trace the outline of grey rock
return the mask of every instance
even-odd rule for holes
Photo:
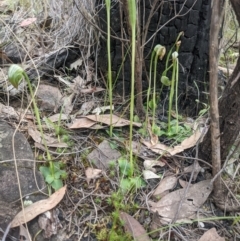
[[[18,132],[16,132],[14,139],[12,138],[14,134],[15,129],[6,122],[0,121],[0,190],[0,227],[4,230],[8,224],[13,218],[17,212],[21,210],[20,197],[18,183],[14,161],[14,152],[16,158],[17,168],[22,195],[24,198],[24,200],[30,200],[34,202],[39,200],[43,198],[43,194],[40,194],[39,189],[43,189],[45,185],[44,180],[42,176],[35,168],[34,157],[31,148],[24,135]],[[14,143],[14,149],[13,146],[13,141]]]

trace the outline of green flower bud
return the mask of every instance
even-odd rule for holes
[[[19,85],[23,77],[24,70],[18,65],[14,64],[15,65],[11,65],[8,72],[8,78],[11,84],[16,88],[18,88]]]
[[[175,60],[178,58],[178,51],[177,53],[176,51],[172,53],[172,57],[174,61]]]

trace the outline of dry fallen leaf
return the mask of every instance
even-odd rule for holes
[[[53,208],[61,201],[65,194],[66,190],[66,186],[64,186],[54,193],[47,199],[41,200],[34,203],[28,206],[23,210],[21,211],[16,215],[11,223],[11,227],[13,228],[25,223],[26,222],[28,222],[33,219],[40,214],[52,209]]]
[[[44,237],[49,239],[51,236],[57,234],[59,230],[59,228],[62,228],[62,226],[58,217],[59,215],[59,210],[56,208],[53,209],[45,212],[40,215],[39,214],[38,222],[39,226],[43,231],[44,229],[44,233],[43,235]]]
[[[93,101],[87,101],[89,102],[84,102],[81,107],[80,110],[75,114],[78,115],[82,115],[84,116],[88,114],[92,109],[95,105],[95,102]]]
[[[186,188],[188,185],[190,186],[194,185],[190,183],[190,185],[188,181],[185,181],[181,179],[179,179],[179,183],[182,188]]]
[[[197,241],[225,241],[225,238],[219,236],[215,228],[211,228],[211,229],[204,233],[203,236]]]
[[[22,237],[22,240],[27,241],[32,241],[32,239],[30,234],[26,228],[22,225],[20,225],[20,229],[19,236]]]
[[[187,138],[179,145],[172,147],[167,146],[163,144],[159,143],[152,145],[151,142],[145,141],[141,142],[145,145],[151,150],[156,153],[163,155],[169,155],[169,154],[173,156],[174,155],[184,151],[184,150],[194,146],[202,135],[200,131],[198,129],[193,135]]]
[[[147,234],[147,233],[143,227],[138,221],[128,214],[124,212],[122,212],[120,213],[120,217],[124,222],[124,227],[127,232],[131,234],[135,241],[149,241],[151,240]]]
[[[99,177],[102,172],[102,170],[98,169],[96,169],[88,167],[85,171],[86,179],[87,183],[89,184],[89,183],[91,179],[95,179]]]
[[[192,173],[194,171],[193,175],[193,179],[191,180],[195,181],[199,173],[202,169],[198,162],[199,161],[195,161],[195,165],[193,162],[193,164],[189,166],[184,168],[184,172],[187,173]]]
[[[33,23],[38,19],[36,18],[28,18],[24,20],[20,23],[20,27],[25,27]]]
[[[149,170],[143,170],[143,176],[145,180],[157,178],[160,179],[158,178],[162,178],[153,172]]]
[[[96,122],[99,122],[104,124],[109,125],[111,124],[111,118],[112,118],[112,125],[115,127],[120,127],[125,126],[130,124],[130,121],[122,118],[115,115],[112,115],[112,117],[111,116],[110,114],[105,114],[101,115],[89,115],[85,117]],[[133,125],[139,127],[141,127],[142,124],[141,123],[133,122]]]
[[[144,160],[143,164],[145,169],[148,170],[152,170],[153,167],[156,166],[162,167],[166,165],[165,163],[159,160]]]
[[[90,93],[94,93],[103,91],[106,89],[99,87],[92,87],[85,89],[81,89],[80,92],[85,94]]]
[[[73,129],[88,128],[89,128],[95,125],[96,122],[89,119],[85,117],[79,119],[75,119],[75,120],[71,126],[68,128]]]
[[[177,220],[182,219],[190,218],[194,218],[199,207],[202,206],[210,194],[212,190],[212,186],[210,186],[210,184],[211,180],[206,180],[199,182],[189,187],[185,196],[184,195],[186,189],[185,188],[177,190],[168,194],[161,199],[161,200],[156,203],[150,201],[149,204],[152,206],[151,209],[154,213],[155,212],[157,211],[159,215],[165,218],[168,218],[170,222],[175,216],[178,210],[178,208],[181,201],[183,203],[182,204],[181,208],[178,213],[178,217]]]
[[[100,113],[104,113],[106,110],[110,110],[110,109],[114,110],[114,105],[111,106],[113,107],[109,106],[104,106],[95,108],[92,112],[93,114],[100,115]]]
[[[77,59],[75,62],[74,62],[70,64],[70,70],[74,70],[73,69],[77,70],[77,68],[81,66],[83,62],[82,58]]]
[[[154,190],[153,196],[159,196],[163,197],[162,194],[168,190],[172,189],[176,186],[177,182],[177,178],[174,176],[168,176],[161,180],[158,186],[155,191]]]
[[[46,143],[46,145],[50,147],[65,148],[69,147],[68,146],[67,144],[63,142],[59,142],[57,138],[53,138],[48,135],[44,134],[42,135],[44,136]],[[44,144],[41,137],[41,133],[37,130],[33,130],[35,129],[33,127],[29,127],[28,130],[28,134],[32,137],[35,142],[42,144]]]
[[[54,123],[54,122],[58,122],[60,120],[58,119],[63,120],[67,120],[68,119],[68,115],[64,114],[57,113],[59,114],[55,114],[47,118],[48,119]]]
[[[75,95],[75,93],[73,93],[68,96],[63,97],[62,100],[62,113],[67,114],[65,115],[69,115],[72,112],[73,108],[73,99]]]
[[[95,129],[94,127],[96,123],[101,123],[106,125],[110,125],[110,114],[106,114],[102,115],[89,115],[82,118],[76,119],[73,124],[69,127],[70,129],[87,128],[91,128]],[[115,127],[120,127],[125,126],[130,124],[130,121],[122,118],[115,115],[112,115],[112,125]],[[133,122],[133,125],[139,127],[141,126],[141,123],[139,123]]]

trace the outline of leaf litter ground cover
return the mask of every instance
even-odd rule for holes
[[[49,88],[44,84],[44,89],[38,97],[39,108],[43,111],[41,116],[42,126],[44,133],[39,132],[34,115],[29,110],[29,106],[25,109],[16,109],[1,105],[1,118],[11,118],[11,122],[21,123],[20,130],[25,132],[35,146],[37,160],[43,161],[44,165],[37,165],[49,186],[49,195],[52,187],[56,190],[66,184],[67,190],[64,198],[56,195],[58,191],[52,194],[49,198],[30,205],[16,216],[9,227],[21,226],[22,235],[26,237],[23,224],[38,216],[39,227],[43,230],[43,236],[49,238],[53,235],[59,234],[60,230],[65,230],[65,236],[75,240],[87,238],[94,240],[161,240],[181,239],[194,240],[199,239],[214,215],[209,197],[212,190],[211,175],[211,165],[193,155],[197,150],[199,144],[206,130],[196,127],[200,126],[197,121],[192,120],[192,124],[182,122],[177,128],[175,120],[167,133],[162,124],[162,128],[151,128],[151,118],[145,125],[138,120],[133,122],[134,130],[133,142],[129,143],[129,133],[128,106],[120,103],[119,99],[114,99],[114,107],[105,106],[103,88],[91,87],[91,83],[87,86],[82,78],[74,78],[73,82],[76,86],[59,99],[59,95],[54,95],[57,87]],[[224,237],[231,236],[238,221],[235,226],[228,230],[218,228],[218,232]],[[54,207],[63,199],[59,206],[64,217],[61,224],[58,218],[59,211]],[[133,167],[129,160],[129,154],[131,147],[134,154]],[[110,138],[109,127],[112,123],[113,134]],[[50,152],[53,160],[46,159]],[[210,234],[215,235],[215,229],[211,229]],[[109,115],[109,110],[115,111],[113,115]],[[175,128],[179,129],[178,135]],[[81,91],[85,89],[92,91]]]
[[[236,226],[230,227],[230,222],[219,219],[213,220],[218,216],[224,216],[211,202],[210,194],[212,190],[210,166],[193,156],[196,145],[202,136],[201,130],[195,130],[191,136],[174,146],[168,146],[159,142],[151,133],[148,138],[144,138],[138,133],[141,123],[136,123],[134,128],[134,140],[132,144],[134,155],[134,175],[130,176],[128,129],[129,122],[126,115],[115,114],[112,122],[114,126],[113,137],[109,138],[108,129],[111,115],[107,114],[92,115],[91,110],[84,116],[78,117],[73,113],[83,104],[86,98],[90,101],[94,101],[96,106],[104,106],[101,95],[93,100],[86,94],[74,107],[72,113],[58,112],[54,114],[45,114],[44,134],[47,141],[47,145],[56,161],[61,164],[61,168],[66,171],[67,175],[62,181],[66,184],[66,193],[62,200],[58,197],[54,199],[54,193],[49,199],[50,203],[47,199],[31,205],[25,211],[25,217],[20,213],[14,219],[11,225],[18,226],[36,217],[42,220],[41,214],[43,215],[50,209],[61,211],[61,226],[56,225],[58,230],[50,230],[40,221],[45,237],[59,234],[60,230],[64,230],[66,237],[72,240],[124,240],[152,240],[201,240],[207,240],[206,235],[214,236],[218,240],[227,240],[232,237]],[[34,117],[28,111],[28,115],[23,115],[24,110],[11,109],[12,121],[18,122],[16,116],[22,116],[22,130],[30,139],[36,150],[36,160],[45,160],[44,148],[41,138],[34,123]],[[2,106],[1,117],[6,118],[6,107]],[[64,128],[63,135],[55,130],[60,128]],[[48,125],[46,118],[51,120],[54,125]],[[91,120],[91,125],[85,126],[86,121]],[[97,130],[90,128],[93,126],[98,126]],[[79,124],[72,128],[75,122]],[[117,108],[121,105],[114,104]],[[79,122],[82,118],[85,122]]]
[[[202,136],[203,130],[195,127],[185,121],[176,126],[176,119],[171,120],[170,131],[166,132],[167,126],[165,122],[156,122],[156,126],[151,128],[152,119],[145,125],[137,119],[134,123],[134,140],[132,144],[134,156],[134,171],[132,176],[129,160],[129,107],[126,103],[121,105],[122,99],[115,96],[112,107],[105,104],[105,88],[98,86],[92,80],[91,61],[81,58],[70,65],[70,70],[79,69],[85,61],[89,64],[86,69],[85,80],[83,72],[75,77],[57,74],[53,76],[55,80],[54,87],[49,85],[49,80],[39,86],[37,94],[44,134],[40,133],[33,113],[19,103],[18,108],[16,101],[10,101],[10,105],[0,105],[0,117],[11,122],[15,126],[21,122],[18,130],[26,134],[35,151],[35,160],[42,162],[36,164],[37,169],[42,169],[45,179],[51,184],[53,180],[64,186],[44,199],[29,205],[24,210],[19,212],[12,220],[11,227],[20,226],[20,234],[24,240],[32,240],[27,230],[23,224],[37,218],[44,237],[51,239],[57,235],[57,240],[180,240],[237,240],[239,234],[238,213],[234,219],[228,219],[229,214],[221,213],[211,202],[211,165],[197,158],[195,154]],[[237,178],[238,166],[234,158],[227,169],[228,175],[232,178]],[[46,148],[48,148],[53,158],[55,170],[52,174],[46,163]],[[27,32],[28,27],[35,23],[36,18],[27,18],[19,23]],[[238,184],[232,185],[228,177],[224,177],[227,185],[233,190],[239,193]],[[113,136],[109,138],[109,126],[111,122],[113,126]],[[43,240],[34,233],[34,240]],[[109,110],[113,111],[113,115],[109,116]],[[171,112],[172,118],[177,114]]]

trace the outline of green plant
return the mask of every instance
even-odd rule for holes
[[[186,124],[181,124],[180,126],[176,119],[170,121],[170,130],[169,127],[169,123],[167,123],[161,122],[160,124],[161,128],[160,135],[163,136],[167,137],[168,140],[173,140],[179,143],[180,142],[181,142],[192,134],[192,130],[190,126]]]
[[[129,161],[124,157],[120,157],[118,160],[119,171],[121,180],[120,181],[120,187],[117,192],[113,192],[107,200],[108,205],[114,209],[111,215],[112,221],[112,226],[111,230],[105,240],[124,240],[122,241],[128,240],[132,240],[129,234],[123,233],[123,225],[120,216],[120,212],[123,211],[127,212],[131,211],[135,211],[139,206],[133,202],[131,195],[138,188],[142,187],[144,184],[140,177],[133,177],[132,174],[131,165]],[[131,201],[130,200],[127,204],[123,202],[128,191],[128,197]],[[98,233],[98,237],[106,235],[107,234],[102,233]]]
[[[108,91],[110,106],[110,137],[112,137],[113,126],[112,123],[112,109],[113,111],[112,104],[112,93],[113,89],[112,78],[111,61],[111,57],[110,40],[110,35],[111,37],[110,28],[110,16],[111,0],[105,0],[107,15],[107,46],[108,64]]]
[[[151,108],[152,112],[152,119],[153,117],[152,124],[152,131],[154,134],[158,134],[160,130],[158,126],[155,125],[155,120],[156,106],[157,108],[156,101],[156,79],[157,67],[157,63],[158,59],[162,60],[166,52],[166,48],[164,46],[160,45],[156,45],[153,51],[152,50],[150,65],[150,71],[149,84],[147,94],[147,98],[146,123],[145,125],[147,126],[148,124],[148,109]],[[152,74],[152,67],[154,61],[154,71],[153,90],[153,96],[152,101],[149,101],[150,95],[151,86]]]
[[[46,142],[43,132],[42,124],[41,123],[39,111],[35,100],[34,95],[32,88],[31,83],[25,71],[19,66],[14,64],[10,66],[8,73],[8,77],[11,84],[17,89],[19,85],[23,78],[26,80],[30,93],[31,96],[35,114],[43,143],[46,150],[48,163],[49,164],[48,168],[43,166],[39,168],[44,177],[46,182],[53,188],[57,190],[63,186],[62,179],[66,177],[66,175],[67,175],[65,171],[61,170],[61,164],[57,162],[53,162],[49,151]],[[51,189],[49,187],[49,194],[51,193]]]
[[[135,190],[145,185],[144,184],[144,183],[140,176],[133,177],[132,174],[133,172],[132,167],[128,160],[124,157],[120,157],[118,160],[119,168],[121,176],[120,184],[121,192],[123,193],[127,193],[127,192],[135,189]]]
[[[168,53],[166,61],[165,69],[161,77],[161,83],[166,86],[170,86],[170,90],[168,110],[168,130],[170,133],[171,123],[171,115],[174,93],[175,91],[175,98],[176,118],[176,131],[178,131],[178,106],[177,102],[178,94],[178,76],[179,72],[178,53],[181,42],[179,40],[183,33],[184,32],[180,32],[177,38],[175,43],[172,47]],[[169,79],[167,75],[167,74],[169,70],[172,70],[171,82]],[[172,62],[170,65],[170,56],[172,56]],[[175,47],[175,51],[173,51],[174,49]]]
[[[134,95],[135,71],[135,66],[136,46],[136,26],[137,20],[136,1],[134,0],[128,0],[129,20],[130,25],[131,29],[131,44],[132,48],[131,57],[131,92],[130,111],[130,126],[129,135],[130,155],[130,166],[131,164],[130,173],[131,171],[130,175],[133,176],[133,164],[134,166],[133,159],[132,139],[133,137],[133,129],[134,109]]]

